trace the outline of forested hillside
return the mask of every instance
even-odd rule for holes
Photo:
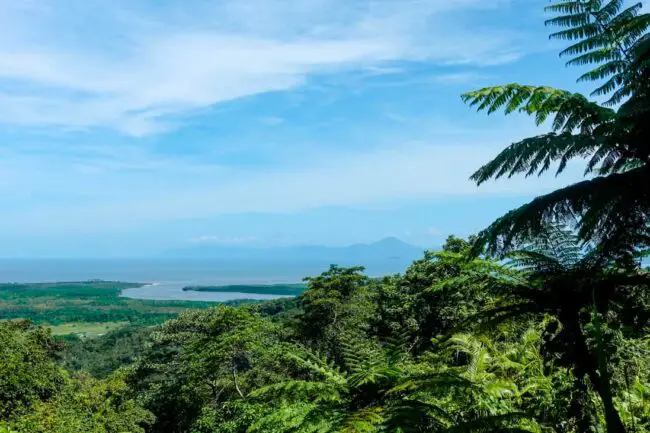
[[[109,375],[110,366],[92,372],[103,379],[92,378],[86,373],[65,373],[60,367],[70,353],[45,330],[20,321],[1,323],[3,380],[0,384],[3,420],[9,431],[26,432],[130,431],[165,432],[416,431],[548,431],[575,432],[604,430],[602,362],[611,374],[606,379],[618,414],[629,431],[650,430],[650,342],[647,331],[650,307],[645,271],[606,270],[580,273],[590,254],[581,252],[572,233],[554,228],[548,245],[535,245],[514,255],[509,263],[470,257],[470,243],[451,236],[441,253],[430,253],[410,266],[404,273],[377,281],[364,276],[361,268],[333,268],[310,280],[296,307],[286,302],[187,311],[125,345],[140,354],[136,362]],[[593,303],[592,288],[614,282],[623,284],[609,303]],[[109,354],[109,345],[76,355],[82,359]]]
[[[472,175],[477,184],[499,177],[543,173],[555,165],[559,175],[571,159],[586,161],[585,180],[540,197],[504,215],[485,230],[467,239],[450,236],[441,252],[427,252],[401,273],[377,280],[366,277],[362,268],[331,267],[326,273],[306,279],[306,289],[296,300],[191,310],[139,334],[115,335],[91,344],[66,346],[46,329],[21,320],[0,322],[0,432],[33,433],[122,432],[170,433],[485,432],[650,432],[650,272],[642,265],[650,244],[650,79],[650,15],[620,0],[551,1],[548,11],[555,16],[546,23],[560,28],[552,37],[572,43],[563,53],[570,65],[591,66],[581,81],[603,80],[591,98],[546,86],[511,84],[469,92],[462,97],[479,110],[521,112],[533,116],[539,124],[550,124],[552,131],[514,143]]]

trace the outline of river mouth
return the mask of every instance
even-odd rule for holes
[[[124,289],[119,296],[133,299],[169,301],[173,300],[182,301],[189,301],[212,302],[216,303],[240,300],[270,300],[289,297],[291,296],[279,294],[271,294],[232,292],[209,292],[186,290],[184,292],[183,288],[189,286],[188,282],[158,282],[147,284],[136,288]]]

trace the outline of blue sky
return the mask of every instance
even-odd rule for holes
[[[570,167],[566,176],[507,180],[476,187],[467,177],[510,141],[545,131],[525,117],[477,114],[461,103],[459,93],[480,87],[516,81],[584,91],[590,88],[574,83],[579,70],[565,69],[543,23],[545,0],[191,0],[184,1],[124,0],[0,0],[0,256],[144,255],[198,243],[267,245],[320,244],[339,245],[396,236],[421,246],[439,246],[447,235],[475,232],[506,211],[532,197],[579,178],[580,167]]]

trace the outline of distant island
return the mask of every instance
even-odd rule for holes
[[[269,295],[288,296],[293,297],[298,296],[306,289],[306,285],[302,284],[275,284],[263,285],[235,285],[213,286],[188,286],[181,289],[184,291],[209,292],[225,292],[230,293],[234,292],[238,293],[261,294]]]

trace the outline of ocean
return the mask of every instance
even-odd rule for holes
[[[300,261],[245,260],[183,259],[164,259],[0,259],[0,283],[52,282],[98,280],[146,283],[144,287],[125,290],[123,296],[141,299],[222,301],[237,299],[269,299],[272,295],[255,295],[239,293],[182,292],[183,287],[191,285],[272,284],[283,283],[299,283],[305,277],[318,275],[329,268],[329,263]],[[366,268],[369,276],[379,276],[404,271],[404,265],[396,262],[386,261],[371,264]],[[352,264],[341,264],[346,267]]]

